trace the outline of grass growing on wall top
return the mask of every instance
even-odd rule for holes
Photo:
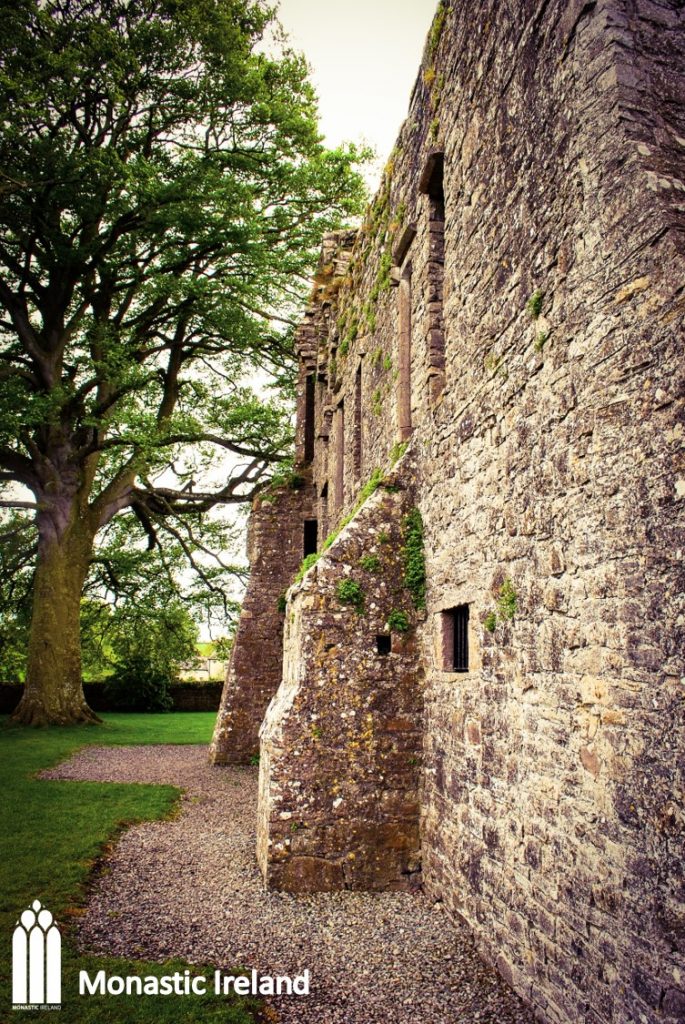
[[[430,30],[428,48],[429,55],[433,56],[438,48],[444,27],[449,5],[448,0],[440,0],[439,5]]]
[[[294,579],[294,583],[301,582],[305,574],[333,544],[342,530],[350,523],[362,506],[384,481],[384,472],[378,468],[373,471],[371,477],[360,491],[357,501],[351,511],[343,518],[335,529],[328,536],[323,543],[321,550],[307,556],[302,562]]]

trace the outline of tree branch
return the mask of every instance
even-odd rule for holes
[[[11,449],[6,447],[0,446],[0,466],[4,468],[9,475],[4,477],[24,484],[30,489],[35,491],[38,483],[37,479],[35,475],[33,463],[30,459]]]
[[[5,500],[0,498],[0,507],[6,508],[29,509],[37,510],[39,507],[38,503],[17,500],[9,499]]]

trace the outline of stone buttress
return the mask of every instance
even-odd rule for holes
[[[423,687],[415,625],[420,618],[406,585],[404,540],[414,500],[410,479],[399,466],[375,490],[316,563],[289,592],[285,633],[283,682],[268,709],[261,735],[258,859],[268,886],[301,893],[337,889],[406,889],[420,881],[419,788],[421,765]]]
[[[266,492],[255,500],[249,519],[247,550],[251,573],[227,670],[226,678],[210,750],[210,761],[214,764],[247,764],[256,759],[259,752],[258,731],[267,706],[281,681],[284,612],[282,598],[302,559],[303,523],[307,513],[311,487],[305,477],[294,477],[291,484]]]

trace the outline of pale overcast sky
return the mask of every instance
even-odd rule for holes
[[[407,111],[426,36],[437,6],[437,0],[337,0],[331,4],[317,0],[280,0],[278,15],[294,48],[304,53],[312,67],[312,80],[319,96],[321,127],[328,144],[333,146],[344,140],[369,142],[378,152],[377,172],[387,160]],[[378,183],[378,173],[370,183],[373,191]]]

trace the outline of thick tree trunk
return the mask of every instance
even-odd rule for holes
[[[24,695],[12,717],[16,721],[27,725],[72,724],[80,722],[94,723],[101,721],[88,706],[84,697],[81,674],[80,629],[80,603],[93,543],[93,535],[81,525],[69,528],[60,538],[51,531],[40,539],[34,586],[33,607],[29,641],[26,680]]]

